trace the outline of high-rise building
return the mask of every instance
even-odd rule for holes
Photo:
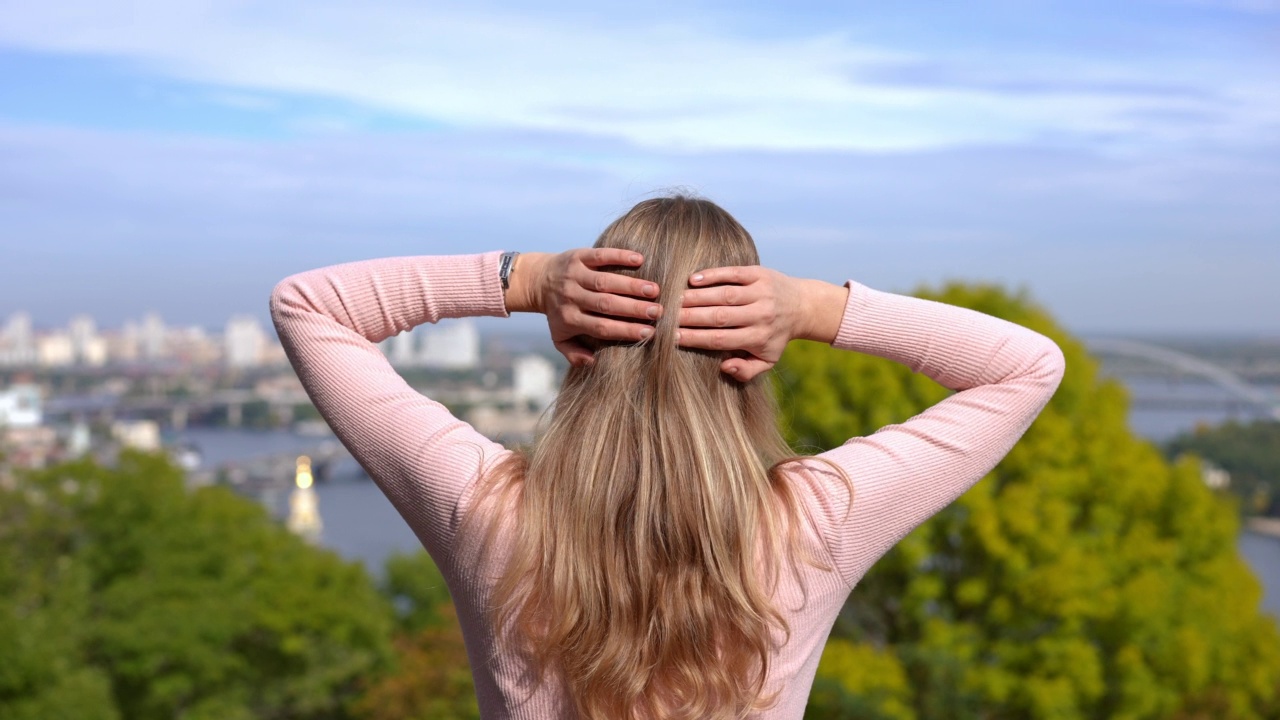
[[[478,331],[474,323],[468,319],[461,319],[435,327],[425,334],[419,354],[419,364],[428,367],[447,369],[471,369],[478,366],[480,359],[480,340]]]
[[[531,402],[539,409],[549,406],[557,394],[555,366],[544,356],[530,354],[516,357],[513,362],[513,395],[517,402]]]
[[[168,351],[165,325],[158,314],[150,311],[144,318],[138,330],[138,341],[141,359],[145,361],[155,361],[163,359],[167,356]]]
[[[36,344],[30,316],[23,312],[15,312],[9,316],[4,327],[0,331],[0,366],[25,366],[34,365],[37,360]]]
[[[97,367],[105,364],[107,360],[107,344],[105,339],[97,333],[95,322],[91,316],[82,314],[72,318],[68,330],[72,346],[72,352],[76,363],[88,366]]]
[[[416,358],[416,337],[413,331],[400,333],[387,339],[384,343],[384,350],[391,364],[398,367],[407,367],[415,364]]]
[[[235,368],[243,368],[256,367],[262,363],[264,352],[268,344],[268,338],[257,318],[249,315],[239,315],[230,318],[225,328],[224,337],[224,356],[227,366]]]

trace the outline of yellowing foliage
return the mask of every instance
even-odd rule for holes
[[[907,537],[875,566],[854,591],[833,636],[840,658],[856,655],[849,647],[865,649],[864,665],[824,659],[823,678],[837,678],[848,696],[885,697],[882,668],[891,665],[906,675],[908,705],[921,720],[977,718],[1280,718],[1280,635],[1273,621],[1259,612],[1261,587],[1235,551],[1239,527],[1233,508],[1204,487],[1194,459],[1169,464],[1151,444],[1133,435],[1126,425],[1127,397],[1119,383],[1099,378],[1096,360],[1023,294],[1010,294],[995,286],[954,284],[917,295],[974,309],[1029,327],[1057,341],[1067,358],[1067,374],[1053,400],[1000,465],[962,498]],[[949,394],[948,390],[894,362],[807,342],[790,347],[779,366],[778,382],[788,432],[797,450],[818,451],[911,417]],[[809,714],[823,718],[841,706],[816,687]]]

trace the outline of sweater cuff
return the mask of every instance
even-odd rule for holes
[[[430,288],[430,298],[435,303],[439,318],[457,318],[475,316],[509,317],[498,273],[498,266],[502,251],[491,251],[483,254],[420,258],[417,270],[426,281],[426,286]]]

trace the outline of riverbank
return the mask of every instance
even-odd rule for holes
[[[1278,539],[1280,539],[1280,518],[1270,518],[1254,517],[1246,520],[1246,527],[1250,532]]]

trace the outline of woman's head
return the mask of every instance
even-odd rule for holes
[[[767,378],[742,383],[719,372],[723,354],[682,348],[675,343],[681,297],[693,272],[712,267],[759,263],[752,237],[725,211],[705,200],[673,197],[643,201],[608,227],[595,245],[636,250],[646,258],[642,267],[615,270],[657,282],[664,312],[651,339],[640,343],[599,343],[593,364],[569,369],[550,421],[530,452],[498,474],[519,494],[513,553],[497,585],[495,622],[515,630],[515,639],[544,670],[555,668],[583,717],[732,717],[768,701],[762,695],[775,630],[787,630],[771,599],[782,558],[796,559],[796,506],[777,465],[791,456],[780,435]]]

